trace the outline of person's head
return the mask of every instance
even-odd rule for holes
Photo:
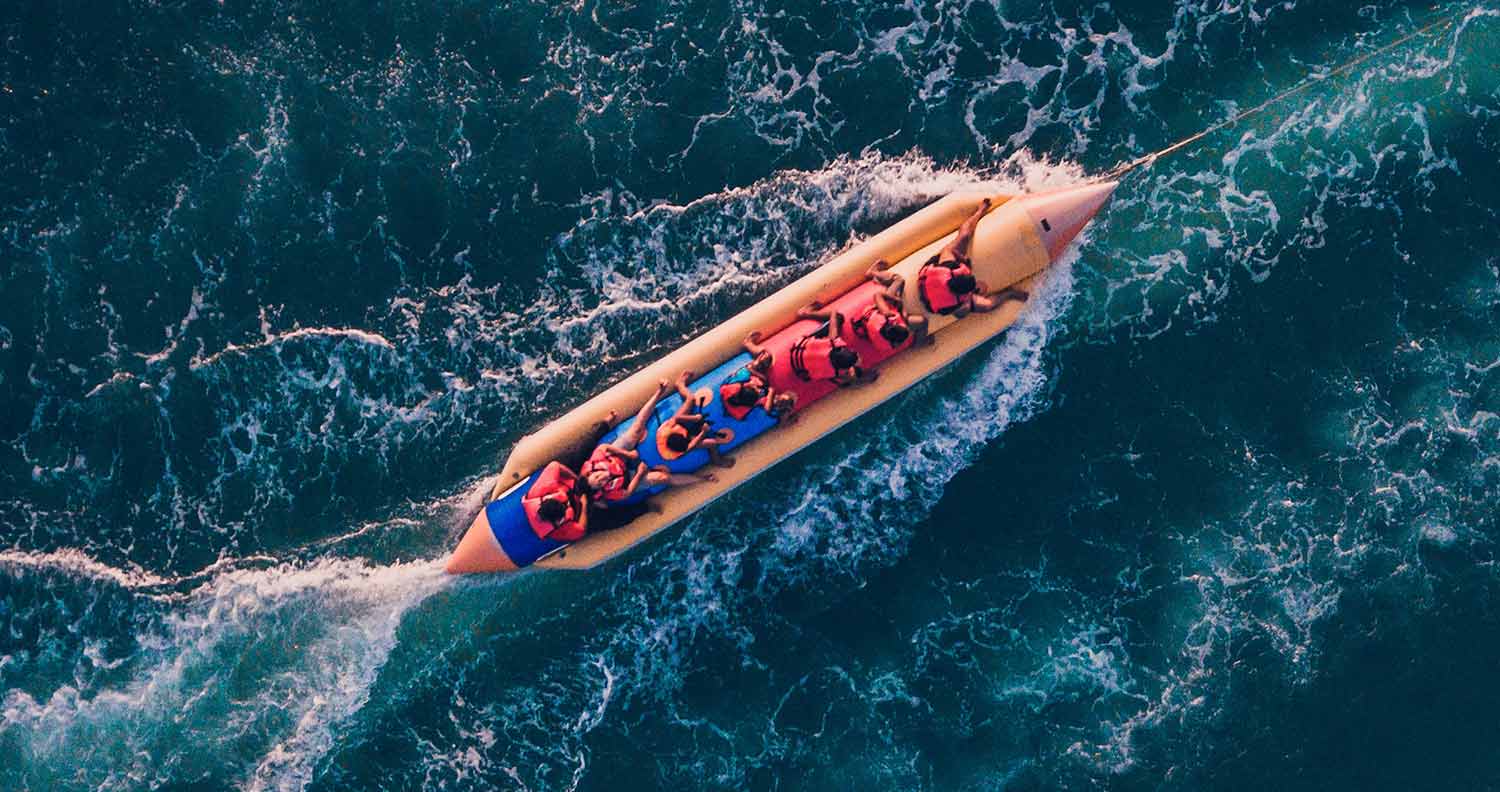
[[[590,489],[596,491],[602,490],[607,486],[611,476],[607,470],[594,470],[586,476],[585,480]]]
[[[559,497],[547,497],[538,505],[537,514],[544,521],[555,524],[565,517],[567,510],[565,503]]]
[[[859,361],[858,355],[851,349],[845,346],[838,346],[831,350],[829,359],[834,368],[838,370],[843,370],[852,368],[858,365]]]
[[[687,431],[683,428],[677,425],[668,435],[665,441],[666,447],[674,453],[685,453],[688,449],[690,443]]]
[[[974,292],[977,287],[977,282],[975,278],[972,274],[959,273],[952,276],[948,282],[948,287],[953,294],[960,296]]]
[[[792,393],[783,391],[773,396],[772,401],[772,412],[779,415],[790,411],[796,407],[797,399],[796,395]]]
[[[881,327],[879,333],[887,342],[893,346],[899,346],[907,341],[910,336],[910,330],[904,323],[890,322],[886,322]]]
[[[731,406],[747,408],[754,406],[764,395],[759,383],[752,380],[742,383],[740,387],[732,392],[726,400]]]

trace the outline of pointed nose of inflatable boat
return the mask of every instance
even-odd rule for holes
[[[449,559],[445,568],[448,574],[465,574],[516,571],[517,567],[501,548],[491,528],[486,510],[482,510],[476,518]]]
[[[1021,204],[1040,229],[1043,242],[1051,259],[1056,260],[1078,234],[1108,201],[1118,184],[1114,181],[1085,185],[1024,197]]]

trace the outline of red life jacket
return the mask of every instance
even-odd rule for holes
[[[579,505],[574,495],[574,488],[577,483],[577,475],[555,460],[546,466],[522,499],[523,510],[534,533],[540,538],[546,538],[555,532],[570,537],[567,541],[572,541],[582,537],[583,527],[578,521],[580,514]],[[539,510],[543,500],[563,498],[566,513],[555,525],[541,518]]]
[[[870,344],[883,356],[887,356],[909,345],[912,341],[908,327],[908,338],[899,345],[892,345],[880,331],[888,325],[905,327],[907,323],[905,317],[899,314],[894,318],[879,310],[879,305],[871,303],[850,320],[850,330],[854,335]]]
[[[609,476],[607,483],[597,491],[605,501],[617,501],[625,499],[628,482],[626,461],[602,446],[597,447],[582,467],[579,476],[586,482],[593,473],[604,470]]]
[[[832,380],[839,376],[840,371],[834,367],[831,356],[834,349],[847,346],[841,340],[808,335],[796,342],[789,351],[789,363],[795,375],[804,381]]]
[[[707,420],[700,415],[693,415],[689,414],[682,417],[659,430],[656,435],[657,451],[664,460],[670,461],[678,459],[692,451],[691,445],[694,439],[707,432]],[[690,450],[683,452],[676,452],[666,445],[666,440],[673,435],[680,435],[687,439]]]
[[[768,386],[763,377],[758,374],[752,373],[749,379],[722,384],[719,390],[721,404],[725,413],[736,420],[744,420],[757,405],[766,391]],[[753,386],[753,391],[760,394],[755,403],[743,406],[732,403],[731,398],[746,390],[748,386]]]
[[[923,304],[929,311],[940,314],[951,314],[964,305],[972,302],[972,293],[960,296],[953,293],[949,285],[955,275],[973,275],[967,264],[961,262],[955,269],[939,264],[925,264],[919,272],[919,295]]]

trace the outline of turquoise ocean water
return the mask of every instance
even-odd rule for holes
[[[20,0],[0,7],[0,789],[517,790],[1500,789],[1500,329],[1500,5],[1310,0],[851,2],[269,2]],[[1454,23],[1131,177],[1006,336],[617,563],[590,574],[454,581],[439,569],[517,437],[929,201],[956,189],[1035,189],[1084,181],[1445,16]]]

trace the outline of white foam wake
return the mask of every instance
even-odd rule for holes
[[[335,727],[362,707],[395,641],[403,614],[444,585],[446,578],[434,561],[375,567],[359,561],[325,559],[306,565],[284,564],[268,568],[231,570],[216,575],[169,608],[154,629],[138,636],[132,672],[126,683],[93,690],[65,684],[40,701],[17,689],[7,693],[0,708],[0,745],[15,749],[23,760],[3,774],[17,773],[33,786],[66,782],[96,788],[144,787],[186,778],[201,778],[253,790],[300,789],[311,776],[314,764],[333,744]],[[158,583],[127,572],[99,573],[100,563],[60,557],[62,567],[132,586]],[[5,559],[5,563],[33,563],[36,559]]]

